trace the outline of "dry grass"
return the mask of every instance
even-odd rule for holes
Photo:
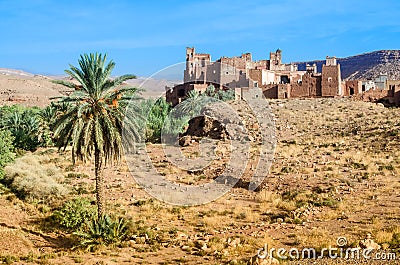
[[[270,101],[277,120],[278,144],[274,162],[265,181],[265,189],[256,193],[240,188],[233,189],[222,197],[208,204],[194,207],[171,206],[152,199],[132,179],[125,164],[119,168],[111,167],[105,169],[108,211],[129,217],[135,222],[141,222],[153,239],[140,238],[120,248],[115,256],[108,254],[111,250],[106,249],[95,254],[111,263],[123,264],[152,262],[162,264],[174,264],[178,262],[189,264],[224,264],[235,261],[241,265],[267,242],[270,247],[313,247],[317,249],[336,245],[336,239],[340,236],[345,236],[351,244],[365,238],[370,232],[375,240],[385,248],[393,247],[400,230],[398,223],[400,211],[399,191],[400,153],[398,146],[400,139],[400,118],[396,109],[382,109],[372,104],[339,99],[309,99],[311,100]],[[168,179],[178,182],[195,184],[201,182],[200,176],[169,165],[160,151],[160,145],[149,145],[148,150],[156,166]],[[70,185],[76,186],[93,184],[93,170],[91,165],[79,165],[68,179]],[[72,262],[78,256],[77,262],[94,261],[92,254],[66,252],[65,263]],[[184,153],[193,156],[199,155],[195,144],[184,148]],[[222,144],[216,154],[222,157],[227,153]],[[224,159],[219,159],[212,167],[223,168]],[[47,160],[38,166],[49,166]],[[57,154],[49,154],[53,162]]]
[[[48,157],[29,154],[15,160],[15,163],[8,165],[5,169],[5,181],[9,183],[11,188],[16,191],[17,194],[24,199],[33,200],[45,201],[62,197],[68,194],[68,189],[62,184],[64,177],[61,170],[53,165]]]

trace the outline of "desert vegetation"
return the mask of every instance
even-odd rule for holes
[[[183,133],[191,116],[184,116],[168,125],[171,106],[164,100],[140,99],[140,90],[124,86],[123,81],[134,76],[129,75],[114,79],[110,78],[113,62],[107,64],[105,56],[98,54],[82,55],[77,66],[66,71],[78,82],[60,82],[67,86],[76,88],[76,92],[67,97],[58,99],[45,108],[14,106],[0,107],[0,261],[6,264],[192,264],[245,264],[266,244],[272,247],[313,247],[320,251],[323,247],[336,246],[338,236],[346,237],[348,246],[359,247],[369,233],[382,250],[400,254],[399,195],[400,182],[399,177],[400,164],[398,147],[400,127],[398,108],[385,108],[380,105],[343,99],[269,100],[275,119],[278,141],[274,162],[261,190],[254,193],[242,187],[236,187],[220,198],[208,204],[192,207],[170,205],[152,198],[133,179],[122,155],[121,134],[125,105],[134,101],[131,117],[133,137],[140,137],[134,129],[145,126],[146,150],[160,174],[178,183],[192,185],[210,181],[223,169],[229,157],[228,142],[221,140],[217,142],[216,159],[206,170],[197,172],[185,171],[171,165],[164,153],[160,141],[162,126],[167,121],[167,132]],[[207,97],[225,100],[241,112],[246,109],[231,101],[233,94],[209,87],[204,94],[190,93],[182,109],[197,105]],[[200,140],[194,137],[180,149],[186,157],[198,157]],[[245,172],[245,177],[252,172],[251,162]],[[336,261],[324,260],[325,265]]]

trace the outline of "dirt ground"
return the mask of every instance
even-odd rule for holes
[[[135,222],[141,222],[153,233],[155,240],[133,238],[122,246],[101,248],[93,252],[72,249],[73,241],[70,234],[43,226],[43,220],[51,213],[43,205],[23,202],[7,191],[0,195],[0,252],[2,263],[13,264],[222,264],[245,264],[266,244],[271,248],[316,248],[319,252],[322,248],[337,247],[337,238],[346,237],[348,247],[357,245],[370,233],[374,241],[380,245],[381,251],[395,253],[400,257],[394,238],[400,231],[400,160],[399,156],[400,120],[399,110],[395,108],[385,108],[380,105],[343,99],[270,100],[271,109],[275,116],[277,146],[273,163],[261,191],[253,192],[241,187],[234,188],[220,198],[204,205],[191,207],[175,206],[158,201],[145,192],[135,181],[126,165],[108,166],[104,171],[107,190],[107,211],[125,216]],[[169,179],[178,183],[191,185],[210,181],[223,169],[229,154],[225,142],[220,142],[217,151],[218,160],[199,174],[178,169],[170,164],[163,154],[161,144],[148,144],[147,150],[155,166]],[[82,173],[66,178],[66,184],[94,199],[94,171],[90,164],[79,164],[72,169],[69,153],[59,154],[53,149],[36,151],[36,153],[50,156],[52,162],[66,173]],[[326,258],[322,260],[305,260],[291,262],[295,264],[397,264],[396,261],[336,260]],[[189,157],[198,156],[198,142],[194,141],[181,149]],[[252,172],[250,164],[244,177]],[[69,197],[77,196],[72,193]]]

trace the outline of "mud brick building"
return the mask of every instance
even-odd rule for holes
[[[186,48],[186,67],[184,71],[184,83],[172,87],[166,87],[166,95],[167,101],[175,105],[182,101],[190,90],[196,90],[202,93],[211,84],[218,89],[243,89],[247,90],[256,87],[261,88],[266,98],[285,98],[318,97],[334,97],[343,95],[343,88],[341,79],[340,66],[337,62],[335,57],[326,57],[326,63],[322,69],[322,73],[318,73],[316,65],[307,65],[306,71],[299,71],[296,64],[286,64],[282,63],[282,51],[278,49],[274,52],[270,52],[268,60],[253,61],[251,53],[244,53],[240,56],[234,57],[223,57],[212,63],[210,54],[196,53],[195,48]]]

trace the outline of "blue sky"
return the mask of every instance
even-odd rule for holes
[[[185,46],[195,46],[198,52],[211,53],[213,61],[222,56],[239,55],[244,52],[251,52],[254,59],[268,59],[269,52],[280,48],[283,52],[283,61],[287,62],[323,59],[327,55],[342,57],[383,49],[400,49],[400,1],[396,0],[365,1],[343,0],[323,0],[237,1],[233,0],[207,1],[121,1],[33,0],[0,0],[0,25],[1,29],[0,46],[0,67],[19,69],[38,74],[62,74],[69,64],[76,65],[79,54],[87,52],[100,52],[105,53],[116,62],[115,74],[133,73],[139,76],[148,76],[169,65],[181,62],[185,59]]]

